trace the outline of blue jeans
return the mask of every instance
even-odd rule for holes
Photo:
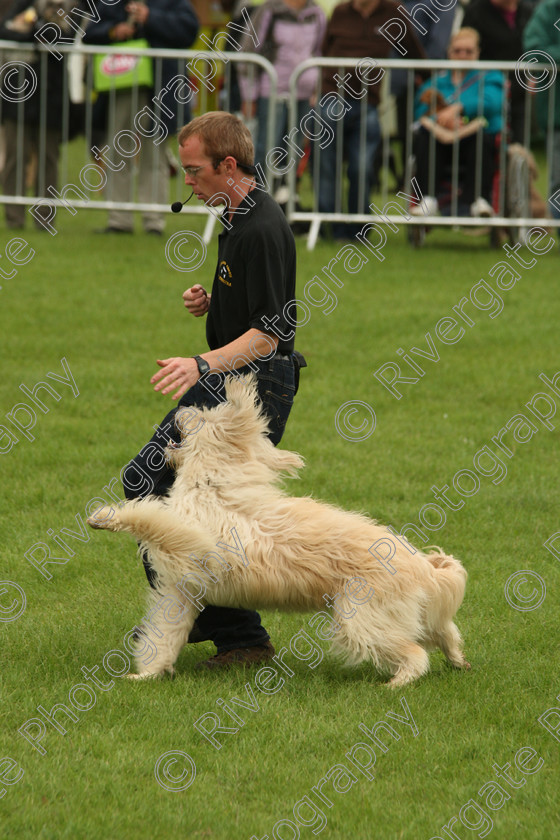
[[[322,109],[321,116],[324,122],[331,127],[334,137],[324,148],[315,147],[315,154],[320,155],[319,172],[319,213],[344,212],[342,197],[342,183],[337,183],[337,158],[347,159],[348,165],[347,170],[349,185],[347,213],[368,213],[373,174],[375,153],[381,138],[380,126],[376,107],[368,104],[365,107],[365,136],[364,153],[360,156],[360,127],[362,119],[362,102],[358,100],[346,100],[351,109],[339,120],[334,120],[327,115],[327,109]],[[343,223],[337,222],[332,225],[334,238],[352,238],[363,227],[363,223]],[[363,185],[362,199],[360,202],[360,185]]]
[[[177,444],[182,438],[174,422],[175,415],[182,406],[214,407],[225,400],[223,381],[221,387],[216,384],[215,393],[207,389],[199,380],[180,400],[177,406],[168,413],[149,442],[127,466],[123,474],[123,485],[126,498],[133,499],[149,495],[162,496],[168,493],[176,475],[163,458],[163,449],[171,438]],[[296,391],[295,370],[293,357],[276,356],[267,361],[255,361],[258,392],[269,420],[269,438],[275,446],[282,437]],[[261,645],[270,639],[262,624],[259,614],[254,611],[222,607],[206,606],[197,619],[197,624],[204,637],[212,640],[220,653],[231,649]],[[157,589],[155,572],[144,555],[144,566],[150,586]],[[252,372],[247,366],[235,372],[240,374]]]

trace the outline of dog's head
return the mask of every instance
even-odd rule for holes
[[[244,376],[228,376],[225,383],[226,401],[212,408],[201,408],[191,407],[180,409],[177,413],[175,422],[181,433],[181,444],[167,449],[168,460],[177,471],[179,478],[182,473],[194,480],[208,480],[212,483],[222,483],[230,472],[255,483],[271,482],[282,472],[295,476],[304,463],[297,453],[277,449],[267,437],[268,422],[258,397],[255,375],[251,374]]]
[[[448,105],[442,93],[433,87],[429,87],[420,94],[420,102],[428,106],[428,114],[431,115],[437,113],[442,110]]]

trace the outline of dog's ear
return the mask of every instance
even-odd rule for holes
[[[256,406],[258,398],[257,383],[256,375],[252,373],[241,376],[230,375],[225,378],[225,389],[227,401],[233,405],[238,410],[242,410],[248,407],[252,408]]]
[[[239,441],[244,437],[262,433],[266,434],[268,424],[258,396],[257,381],[254,374],[226,378],[225,389],[227,401],[220,406],[221,413],[220,420],[223,429],[228,429],[228,433],[234,430]]]

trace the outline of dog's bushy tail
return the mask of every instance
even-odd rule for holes
[[[442,608],[445,604],[445,610],[448,614],[449,620],[453,617],[459,608],[463,600],[466,585],[467,573],[460,561],[450,555],[446,555],[440,551],[429,553],[427,558],[434,568],[435,578],[439,588],[440,601]]]

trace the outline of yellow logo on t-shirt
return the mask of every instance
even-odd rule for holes
[[[222,260],[219,265],[218,274],[219,280],[230,288],[232,284],[231,281],[232,277],[232,273],[230,268],[226,261]]]

